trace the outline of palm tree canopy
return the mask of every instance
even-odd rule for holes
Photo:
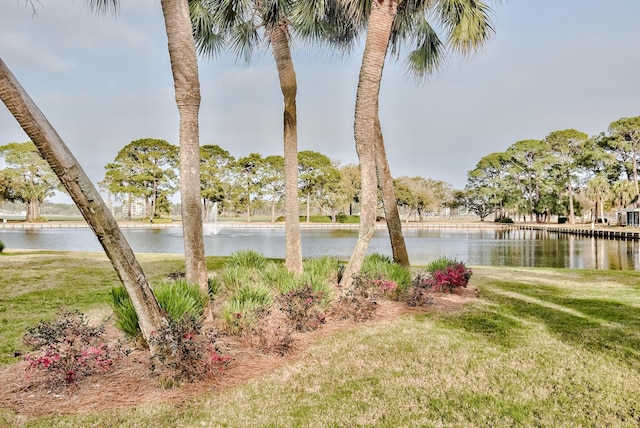
[[[287,33],[292,32],[298,34],[302,40],[310,40],[328,43],[338,47],[349,47],[356,35],[356,27],[348,14],[341,1],[332,0],[189,0],[190,11],[196,45],[200,54],[210,57],[218,55],[225,46],[236,57],[249,64],[253,52],[261,43],[268,44],[271,30],[279,26],[285,26]]]

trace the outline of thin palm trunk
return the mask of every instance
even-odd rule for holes
[[[297,80],[291,56],[286,24],[282,23],[272,29],[270,33],[270,38],[274,59],[277,67],[281,90],[284,98],[283,133],[285,173],[285,239],[286,243],[285,256],[285,265],[287,269],[297,275],[302,272],[302,265],[299,210],[298,185],[298,157],[296,97],[297,93]]]
[[[377,181],[375,151],[376,131],[376,123],[378,119],[378,104],[380,85],[392,27],[397,11],[397,4],[395,0],[372,1],[371,9],[356,98],[354,129],[355,143],[359,161],[361,177],[361,213],[358,239],[350,259],[346,267],[340,284],[344,290],[349,289],[353,281],[353,276],[359,273],[369,245],[375,231],[375,226],[377,202]]]
[[[58,177],[100,242],[125,288],[135,309],[144,339],[150,344],[152,352],[156,351],[149,340],[153,332],[162,328],[163,313],[159,306],[148,281],[132,250],[109,209],[100,196],[97,190],[61,138],[0,58],[0,98],[36,146]]]
[[[382,195],[383,204],[385,212],[385,217],[389,234],[392,251],[393,261],[403,266],[409,267],[410,263],[405,241],[402,231],[401,219],[399,213],[396,195],[385,149],[383,136],[379,119],[377,117],[376,123],[375,154],[378,182]]]
[[[208,286],[202,223],[202,209],[200,201],[200,157],[198,116],[200,104],[200,90],[195,42],[193,38],[188,4],[187,0],[161,0],[168,42],[168,47],[175,88],[175,96],[180,118],[180,173],[181,201],[186,279],[190,282],[198,284],[203,292],[208,293]]]

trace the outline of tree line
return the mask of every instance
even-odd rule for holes
[[[282,216],[282,201],[285,194],[284,156],[254,153],[236,158],[228,151],[217,145],[200,146],[200,193],[203,209],[203,220],[211,218],[214,205],[222,217],[244,215],[249,222],[256,209],[269,210],[272,223]],[[179,190],[178,147],[162,139],[146,138],[132,141],[119,151],[113,161],[105,165],[105,177],[98,184],[111,208],[121,203],[127,210],[125,218],[132,219],[131,208],[136,200],[144,200],[147,218],[151,221],[170,213],[170,198]],[[322,213],[335,221],[339,214],[350,215],[359,214],[360,178],[358,166],[354,164],[343,165],[321,153],[313,151],[299,151],[298,156],[298,212],[309,220],[312,214]],[[56,176],[31,142],[0,145],[0,156],[7,166],[0,171],[0,200],[26,203],[26,221],[38,221],[43,202],[57,191],[65,192]],[[442,206],[452,206],[453,188],[449,183],[428,178],[403,176],[394,179],[394,187],[404,220],[416,219],[421,222],[428,213],[438,212]],[[382,211],[382,200],[379,196],[378,213]]]
[[[572,223],[588,208],[592,221],[604,221],[606,212],[613,210],[620,212],[631,204],[637,202],[639,193],[638,172],[638,161],[640,154],[640,116],[621,118],[611,123],[606,131],[593,136],[574,129],[553,131],[541,140],[524,140],[516,142],[503,152],[492,153],[483,157],[469,173],[465,191],[456,192],[457,204],[465,206],[483,219],[495,212],[497,217],[503,217],[509,212],[533,222],[549,222],[551,215],[566,216],[568,222]]]

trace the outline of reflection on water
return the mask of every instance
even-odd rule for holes
[[[564,267],[580,269],[640,270],[640,243],[636,241],[614,240],[555,234],[544,231],[504,229],[407,229],[404,233],[412,265],[424,265],[436,258],[444,255],[464,261],[470,265],[542,267]],[[87,251],[102,251],[98,241],[90,229],[39,229],[35,230],[0,230],[0,239],[8,249],[41,249]],[[284,258],[285,246],[284,229],[238,229],[222,228],[218,234],[205,236],[205,252],[211,256],[225,256],[244,249],[252,249],[269,257]],[[357,239],[357,230],[302,229],[301,234],[304,257],[334,256],[345,260],[349,257]],[[184,254],[181,229],[124,229],[123,232],[135,252]],[[391,251],[387,231],[377,230],[368,251],[391,255]]]

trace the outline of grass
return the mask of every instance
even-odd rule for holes
[[[319,341],[300,360],[232,390],[210,393],[180,405],[164,403],[103,412],[23,421],[16,415],[0,409],[0,425],[43,427],[82,426],[214,426],[237,427],[415,426],[514,427],[639,426],[640,416],[640,272],[476,267],[470,284],[480,289],[480,297],[459,311],[447,313],[432,311],[422,315],[404,316],[391,321],[364,325]],[[37,271],[51,254],[34,255],[25,274],[34,282],[22,284],[22,294],[29,296],[45,283],[51,294],[59,293],[65,284],[39,280]],[[95,285],[105,269],[93,276],[85,272],[83,281],[89,281],[95,295],[93,305],[107,305],[109,285]],[[3,274],[0,284],[1,303],[21,296]],[[24,264],[5,269],[12,256],[0,256],[2,271],[15,276],[14,269],[24,269]],[[15,307],[26,313],[33,307],[29,298]],[[0,343],[5,344],[12,333],[2,330]],[[75,265],[74,258],[85,255],[66,255],[66,263]],[[71,303],[83,293],[68,294]],[[160,266],[179,261],[169,257]],[[155,261],[142,259],[143,265]]]

